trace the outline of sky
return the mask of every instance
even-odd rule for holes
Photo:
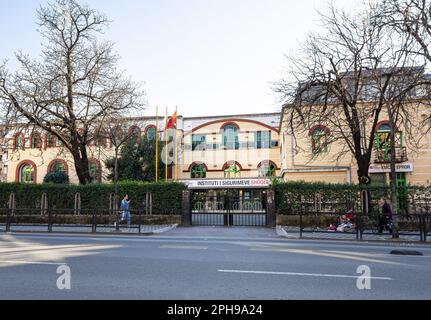
[[[156,106],[171,113],[177,108],[179,114],[186,116],[204,116],[270,112],[278,112],[282,108],[279,98],[271,89],[271,84],[281,77],[287,62],[284,55],[296,50],[299,42],[310,32],[319,28],[317,10],[326,10],[328,2],[324,0],[89,0],[79,2],[105,13],[112,22],[102,38],[114,42],[116,51],[121,57],[118,67],[134,80],[143,84],[148,104],[145,116],[155,115]],[[15,69],[14,52],[21,51],[36,59],[40,54],[42,40],[36,30],[36,8],[44,4],[46,0],[0,0],[0,28],[1,32],[0,61],[7,59],[10,71]],[[359,4],[358,0],[332,0],[335,6],[349,10]]]

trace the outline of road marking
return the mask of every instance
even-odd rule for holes
[[[22,261],[16,260],[14,261],[10,260],[4,261],[6,260],[0,260],[0,265],[1,263],[10,264],[28,264],[45,265],[65,265],[68,263],[60,263],[48,262],[30,261]]]
[[[351,260],[355,260],[369,262],[398,265],[406,265],[406,264],[390,261],[375,259],[359,256],[351,255],[344,253],[345,254],[327,252],[315,250],[297,249],[265,248],[250,248],[251,251],[274,252],[281,252],[301,254],[321,256]]]
[[[163,245],[158,248],[167,249],[183,249],[200,250],[206,250],[209,248],[206,246],[195,246],[177,245]]]
[[[386,280],[390,281],[395,279],[388,277],[366,277],[361,275],[355,276],[351,275],[329,274],[324,274],[306,273],[286,272],[266,271],[262,271],[240,270],[226,270],[220,269],[222,270],[218,270],[218,272],[225,273],[235,273],[256,274],[260,274],[279,275],[302,276],[315,277],[319,277],[342,278],[351,278],[358,279],[359,277],[364,278],[378,280]]]

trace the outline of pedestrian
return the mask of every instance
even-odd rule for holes
[[[379,214],[378,231],[381,235],[386,226],[390,233],[392,233],[391,221],[392,217],[392,212],[391,207],[386,198],[385,197],[381,197],[378,202],[379,208]]]
[[[127,193],[125,195],[121,203],[120,209],[122,214],[121,221],[121,222],[127,220],[127,223],[130,228],[131,220],[129,204],[130,206],[130,200]]]

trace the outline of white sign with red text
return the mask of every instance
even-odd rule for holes
[[[240,179],[206,179],[186,180],[180,181],[187,185],[189,189],[215,189],[238,188],[269,188],[271,185],[271,179],[264,178],[250,179],[244,179],[238,178]]]

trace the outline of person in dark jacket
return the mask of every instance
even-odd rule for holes
[[[378,229],[379,233],[382,233],[386,226],[390,233],[392,233],[392,229],[390,225],[390,224],[392,217],[392,212],[391,207],[386,198],[382,197],[381,197],[378,203],[379,207],[379,218]]]

